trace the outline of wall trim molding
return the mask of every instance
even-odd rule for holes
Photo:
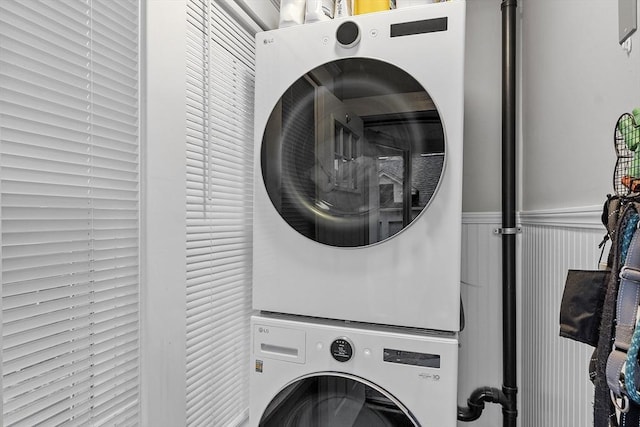
[[[576,228],[585,229],[605,229],[601,222],[602,206],[600,205],[589,206],[520,212],[517,215],[517,223],[524,226],[535,225],[541,225],[551,227]],[[502,217],[500,212],[463,212],[462,217],[462,224],[502,224]]]
[[[499,225],[502,221],[502,217],[500,212],[462,212],[462,224],[495,224]]]
[[[542,210],[523,212],[519,213],[521,225],[542,225],[550,227],[578,228],[585,229],[602,229],[604,232],[604,227],[601,221],[602,209],[602,205],[594,205],[590,206],[568,208],[547,210]]]

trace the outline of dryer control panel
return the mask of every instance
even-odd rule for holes
[[[338,44],[346,48],[351,48],[358,44],[360,40],[360,30],[357,24],[352,21],[347,21],[339,26],[336,32],[336,39]]]

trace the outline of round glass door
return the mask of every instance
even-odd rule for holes
[[[285,388],[274,398],[266,409],[260,421],[259,427],[404,427],[414,427],[418,426],[406,408],[382,390],[354,376],[328,375],[312,376],[296,381]]]
[[[370,245],[392,237],[410,225],[428,205],[438,187],[445,163],[445,142],[441,119],[429,94],[412,76],[393,65],[379,60],[362,58],[348,58],[334,61],[316,68],[294,82],[284,93],[270,115],[262,140],[261,159],[263,181],[272,203],[283,219],[299,233],[320,243],[341,247],[354,247]]]

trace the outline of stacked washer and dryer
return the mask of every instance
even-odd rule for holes
[[[268,31],[256,35],[256,71],[253,308],[261,312],[252,318],[250,426],[393,426],[452,427],[456,425],[458,341],[460,321],[460,272],[465,2],[455,0]]]

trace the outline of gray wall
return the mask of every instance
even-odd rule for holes
[[[617,0],[520,0],[518,10],[518,103],[520,199],[519,211],[532,211],[601,205],[606,194],[612,192],[612,174],[616,159],[612,139],[614,125],[620,115],[640,105],[640,35],[632,36],[632,50],[629,55],[618,43]],[[488,212],[500,210],[501,106],[501,25],[500,0],[468,0],[467,5],[467,26],[465,100],[465,134],[463,210],[467,212]]]
[[[501,202],[501,175],[500,168],[501,146],[501,17],[500,8],[501,0],[468,0],[467,4],[466,23],[465,93],[464,158],[463,183],[463,211],[468,212],[495,212],[500,210]]]
[[[637,34],[632,37],[633,49],[629,56],[618,44],[618,15],[617,0],[522,0],[522,77],[522,115],[521,119],[522,139],[522,195],[521,211],[532,211],[596,205],[603,203],[606,194],[612,192],[612,173],[616,158],[612,140],[615,123],[620,115],[640,105],[640,41]]]

